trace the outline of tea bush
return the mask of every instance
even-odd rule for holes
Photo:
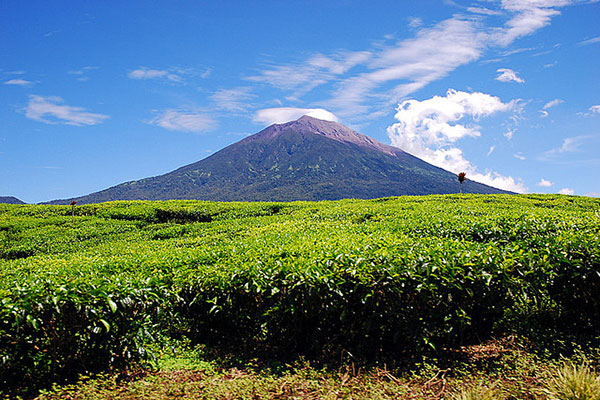
[[[94,371],[148,357],[148,343],[162,343],[166,337],[183,338],[254,357],[275,357],[283,360],[301,356],[328,362],[340,361],[343,354],[351,354],[354,361],[389,361],[484,340],[492,335],[516,332],[559,340],[597,338],[600,325],[600,199],[545,195],[448,195],[325,202],[261,203],[214,203],[201,201],[119,202],[85,205],[69,206],[0,206],[0,383],[5,393],[21,393],[85,371]]]

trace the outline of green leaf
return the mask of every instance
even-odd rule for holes
[[[108,301],[109,306],[112,312],[115,313],[117,310],[117,305],[113,300],[109,298]]]
[[[103,324],[106,330],[106,332],[109,332],[110,330],[110,325],[106,320],[102,319],[98,320]]]

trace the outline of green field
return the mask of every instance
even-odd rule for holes
[[[520,336],[552,355],[597,346],[600,335],[600,199],[553,195],[446,195],[323,202],[265,203],[218,203],[197,201],[117,202],[76,206],[0,205],[0,394],[22,394],[76,377],[80,373],[97,372],[150,361],[170,346],[202,347],[225,358],[270,364],[294,362],[302,358],[320,366],[352,365],[401,367],[425,356],[431,357],[468,345],[478,345],[493,337]]]

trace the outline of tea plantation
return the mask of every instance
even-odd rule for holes
[[[148,359],[159,346],[185,341],[243,357],[288,361],[303,358],[326,364],[338,363],[350,354],[354,363],[401,363],[413,357],[482,342],[492,337],[517,333],[556,352],[567,351],[570,345],[596,345],[600,334],[600,199],[553,195],[446,195],[323,202],[265,203],[222,203],[195,201],[127,201],[77,206],[0,205],[0,394],[21,394],[84,374]]]

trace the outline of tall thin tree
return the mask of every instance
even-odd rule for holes
[[[77,201],[72,201],[70,204],[72,208],[72,219],[74,222],[75,206],[77,203]]]
[[[457,175],[460,186],[460,192],[462,195],[463,191],[462,186],[463,183],[466,179],[466,173],[464,172],[462,172]]]

